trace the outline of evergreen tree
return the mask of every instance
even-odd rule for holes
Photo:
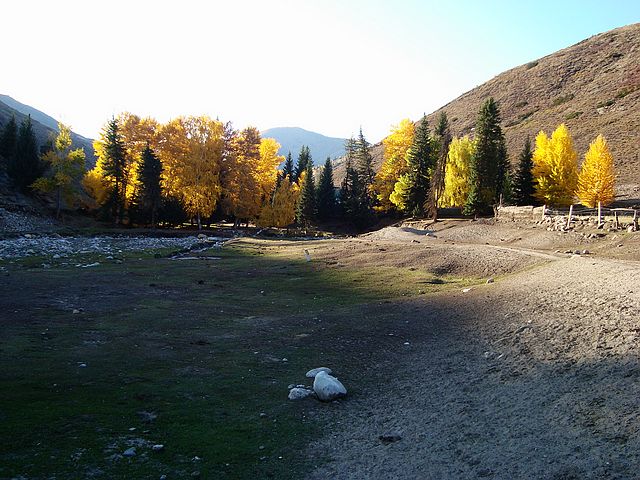
[[[303,145],[298,156],[297,163],[293,175],[293,181],[297,182],[300,178],[303,172],[307,171],[309,165],[313,166],[311,154],[308,146]]]
[[[4,127],[0,136],[0,156],[4,161],[3,167],[7,167],[11,163],[12,163],[16,153],[17,137],[18,128],[14,115]]]
[[[103,144],[104,153],[103,176],[110,183],[111,187],[107,204],[111,211],[111,217],[117,223],[121,223],[124,217],[125,201],[125,193],[124,180],[126,165],[125,149],[117,120],[113,118],[107,124],[103,133]]]
[[[360,146],[357,141],[352,138],[345,143],[346,159],[346,168],[345,177],[342,183],[340,193],[340,205],[345,219],[351,221],[356,227],[361,228],[366,227],[371,221],[373,216],[369,194],[370,190],[367,186],[364,179],[360,173],[360,169],[356,168]]]
[[[43,173],[42,164],[40,160],[38,147],[30,115],[21,124],[17,134],[15,155],[10,161],[7,166],[7,172],[16,186],[24,191]]]
[[[292,155],[290,151],[289,151],[287,156],[285,162],[282,172],[282,177],[284,177],[288,176],[290,181],[294,180],[293,179],[294,173],[294,168],[293,164]]]
[[[533,161],[533,152],[531,146],[531,141],[527,136],[523,149],[520,154],[517,168],[513,182],[513,200],[515,204],[520,206],[529,205],[535,205],[536,201],[533,195],[534,194]]]
[[[478,158],[475,153],[471,158],[469,168],[469,189],[465,204],[463,208],[463,214],[476,216],[477,214],[481,212],[486,205],[483,201],[481,193],[481,186],[480,169],[478,163]]]
[[[140,218],[144,223],[151,223],[152,227],[155,228],[162,197],[161,183],[162,165],[160,160],[153,150],[147,145],[141,154],[141,161],[138,168],[138,177],[139,183],[138,196],[136,204]]]
[[[425,206],[429,189],[431,176],[435,167],[436,162],[433,141],[430,136],[428,122],[425,114],[416,130],[413,143],[407,154],[407,165],[405,202],[406,210],[414,216],[422,216],[425,212]]]
[[[362,128],[360,128],[358,138],[356,141],[356,168],[364,186],[367,196],[371,185],[373,185],[375,174],[373,167],[373,161],[370,149],[370,145],[363,135]]]
[[[436,157],[436,162],[431,177],[430,187],[425,206],[426,213],[433,219],[437,220],[437,207],[445,189],[445,176],[449,147],[452,140],[452,136],[450,132],[448,118],[445,112],[441,112],[435,129],[434,148],[434,153]]]
[[[330,158],[328,157],[323,168],[321,173],[316,196],[317,204],[318,217],[322,219],[326,219],[334,215],[335,207],[335,195],[333,181],[333,169]]]
[[[501,119],[499,109],[495,100],[491,97],[483,105],[480,110],[476,127],[476,148],[475,161],[472,165],[472,174],[476,175],[478,183],[480,204],[475,201],[466,203],[469,205],[477,205],[481,209],[485,209],[490,205],[496,203],[504,193],[505,180],[509,167],[505,142],[500,123]]]
[[[315,185],[313,175],[313,168],[311,163],[308,163],[306,171],[301,174],[302,183],[299,200],[296,211],[296,219],[298,223],[304,226],[308,226],[315,217],[316,212]]]

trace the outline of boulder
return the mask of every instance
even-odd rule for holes
[[[315,378],[318,373],[323,371],[330,375],[332,374],[332,370],[330,368],[326,367],[320,367],[309,370],[306,374],[306,378]]]
[[[304,388],[295,387],[290,390],[288,397],[289,400],[301,400],[313,395],[314,391]]]
[[[336,378],[322,371],[316,375],[314,380],[313,389],[317,396],[322,401],[331,401],[346,396],[347,391],[343,384]]]

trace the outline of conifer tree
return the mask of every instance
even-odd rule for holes
[[[148,144],[143,151],[141,157],[141,161],[139,165],[138,180],[140,183],[137,196],[137,206],[140,216],[143,221],[148,222],[155,228],[162,199],[161,179],[162,169],[162,164],[159,158]]]
[[[4,165],[2,165],[5,169],[11,163],[12,163],[16,153],[17,137],[18,128],[14,115],[4,127],[0,136],[0,156],[4,161]]]
[[[294,176],[294,168],[291,151],[289,151],[286,158],[284,166],[282,172],[282,177],[286,177],[288,176],[290,180],[293,180]]]
[[[43,170],[39,155],[39,151],[30,115],[21,123],[18,132],[16,142],[16,151],[13,158],[8,165],[7,172],[16,186],[25,192],[41,174]]]
[[[340,198],[341,209],[346,220],[351,221],[356,227],[361,228],[365,227],[371,222],[373,214],[371,207],[369,194],[370,190],[367,187],[364,180],[355,164],[357,160],[359,146],[357,141],[352,138],[345,143],[346,159],[346,168],[345,177],[341,185]]]
[[[308,163],[306,171],[301,174],[300,178],[301,182],[300,191],[300,196],[296,212],[296,220],[300,225],[307,226],[315,219],[316,211],[315,186],[313,175],[313,168],[311,163]]]
[[[491,97],[483,105],[480,110],[476,127],[476,150],[470,171],[470,197],[465,206],[465,214],[477,214],[499,200],[504,191],[505,181],[508,170],[508,161],[504,137],[500,124],[500,114],[496,101]]]
[[[73,201],[76,193],[78,182],[82,177],[85,171],[85,153],[82,148],[71,150],[72,145],[71,132],[70,128],[59,122],[58,127],[59,132],[54,141],[51,149],[43,155],[43,160],[48,167],[45,176],[39,178],[32,184],[33,188],[46,193],[54,192],[56,199],[56,218],[60,217],[63,198],[68,204]]]
[[[442,111],[439,116],[435,131],[434,142],[434,151],[436,155],[436,163],[431,177],[430,188],[426,202],[426,212],[433,220],[437,220],[437,207],[445,189],[445,175],[450,144],[452,140],[448,119],[446,112]]]
[[[311,154],[308,146],[303,145],[298,156],[297,163],[294,172],[293,177],[293,181],[298,182],[302,173],[306,171],[309,165],[313,166]]]
[[[102,144],[95,150],[100,150],[103,156],[99,157],[98,161],[101,165],[103,176],[105,180],[109,183],[110,188],[108,202],[108,206],[111,212],[111,216],[115,223],[121,223],[124,217],[125,203],[125,183],[124,178],[126,171],[126,161],[124,145],[117,120],[113,117],[105,127],[101,135],[101,139],[97,143]]]
[[[578,183],[576,194],[583,205],[592,208],[596,207],[598,204],[607,205],[614,201],[615,195],[615,175],[613,162],[613,158],[608,148],[606,140],[603,135],[598,135],[598,137],[591,143],[587,152],[578,177]]]
[[[319,218],[325,220],[333,216],[335,211],[335,194],[333,182],[333,169],[330,158],[328,157],[322,170],[318,184],[317,195],[317,210]]]
[[[515,174],[513,184],[513,202],[517,205],[521,206],[528,205],[535,205],[536,201],[533,195],[534,194],[533,161],[533,152],[531,146],[531,142],[529,137],[527,137],[523,148],[520,154],[517,168]]]
[[[373,167],[373,161],[370,149],[370,145],[364,136],[361,128],[360,127],[358,138],[356,141],[357,150],[356,151],[356,157],[357,159],[356,166],[359,175],[364,186],[364,189],[368,198],[370,187],[373,185],[375,173]]]
[[[422,216],[425,212],[425,205],[429,190],[430,180],[435,164],[434,145],[430,136],[428,122],[425,114],[416,129],[414,139],[406,155],[407,171],[399,180],[390,199],[399,206],[397,202],[401,202],[403,206],[401,209],[415,216]]]

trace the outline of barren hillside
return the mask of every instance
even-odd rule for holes
[[[639,138],[640,126],[640,24],[634,24],[594,36],[570,47],[507,71],[466,93],[427,117],[433,126],[440,111],[446,111],[455,135],[472,134],[477,113],[482,103],[491,95],[499,102],[511,160],[516,158],[527,136],[534,137],[540,130],[551,131],[560,123],[566,123],[572,133],[577,150],[582,157],[592,139],[599,133],[605,134],[615,159],[620,184],[640,184]],[[377,168],[382,160],[382,145],[372,147]],[[342,178],[342,166],[338,160],[336,178]]]

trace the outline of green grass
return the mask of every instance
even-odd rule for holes
[[[392,307],[383,308],[387,302],[469,284],[471,280],[435,276],[419,269],[382,267],[346,268],[314,261],[309,263],[264,249],[261,242],[243,242],[201,255],[220,259],[198,260],[173,260],[153,257],[156,252],[124,254],[120,265],[110,260],[93,269],[74,266],[97,260],[95,256],[67,259],[42,269],[46,257],[0,263],[6,268],[0,288],[0,307],[4,312],[0,333],[0,439],[0,478],[160,478],[184,478],[197,471],[204,478],[296,478],[309,467],[304,448],[309,439],[320,432],[313,415],[338,406],[310,400],[294,404],[286,399],[288,383],[304,383],[306,369],[324,364],[341,365],[340,374],[352,379],[348,386],[355,396],[361,387],[358,370],[372,359],[369,344],[402,319],[394,317]],[[137,457],[123,459],[121,452],[138,442]],[[153,412],[158,418],[146,422],[139,412]],[[150,451],[154,442],[166,445],[163,452]]]

